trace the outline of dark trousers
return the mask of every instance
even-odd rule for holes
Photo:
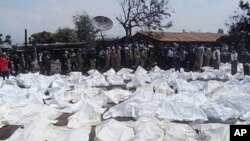
[[[220,63],[217,61],[219,60],[213,60],[213,63],[214,69],[218,69],[219,71],[219,67]]]
[[[238,62],[236,61],[232,61],[231,64],[231,74],[234,75],[237,73],[237,66]]]
[[[244,63],[243,66],[244,75],[250,75],[249,73],[250,73],[249,65],[246,63]]]
[[[7,79],[9,79],[9,72],[8,71],[4,71],[3,73],[2,71],[2,76],[4,81],[7,76]]]

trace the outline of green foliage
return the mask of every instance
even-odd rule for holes
[[[67,42],[65,43],[70,42],[77,42],[78,40],[77,36],[74,30],[70,28],[66,27],[67,28],[58,28],[54,35],[54,40],[57,42]]]
[[[73,22],[75,26],[75,30],[78,38],[80,41],[90,41],[94,40],[96,32],[94,27],[91,22],[91,20],[88,14],[84,13],[82,14],[78,14],[74,16],[73,17]]]
[[[54,43],[55,41],[52,33],[50,32],[42,31],[44,32],[40,32],[32,34],[30,38],[29,39],[29,43]]]
[[[221,28],[219,28],[218,31],[218,33],[224,34],[224,30]]]
[[[145,1],[139,0],[120,0],[119,2],[121,6],[123,12],[120,17],[115,18],[118,20],[118,21],[123,27],[126,33],[126,36],[131,36],[132,34],[132,29],[135,27],[140,27],[141,29],[145,29],[150,31],[153,30],[162,30],[168,28],[172,26],[172,22],[171,21],[167,22],[163,22],[171,16],[171,15],[168,11],[168,0],[143,0]]]
[[[12,44],[11,37],[10,35],[6,35],[5,38],[4,43],[6,43],[10,45]]]
[[[250,7],[248,2],[245,2],[242,0],[239,2],[239,6],[240,10],[239,11],[235,11],[233,16],[230,17],[231,21],[231,23],[230,24],[226,24],[230,26],[229,34],[232,36],[234,36],[240,39],[244,39],[244,40],[249,42],[250,34]]]

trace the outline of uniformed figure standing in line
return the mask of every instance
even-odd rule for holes
[[[13,63],[14,67],[15,75],[17,75],[19,71],[19,64],[20,60],[19,62],[19,57],[17,53],[15,53],[13,57]]]
[[[218,47],[214,49],[216,50],[213,51],[213,63],[214,69],[219,69],[220,61],[220,52]]]
[[[69,73],[68,62],[69,64],[68,51],[65,51],[61,59],[61,70],[63,75],[65,75]]]
[[[141,56],[140,59],[140,66],[144,68],[145,66],[145,65],[147,58],[147,52],[145,47],[143,48],[142,48],[140,56]]]
[[[124,56],[124,66],[125,68],[129,68],[130,67],[129,60],[130,56],[130,52],[129,47],[125,47]]]
[[[234,75],[237,73],[238,58],[238,53],[233,49],[232,53],[231,54],[231,74]]]
[[[44,68],[42,59],[43,55],[43,54],[41,51],[38,55],[38,62],[40,73],[40,74],[44,74]]]
[[[25,73],[25,61],[24,54],[22,52],[20,59],[20,69],[21,73]]]
[[[76,71],[77,69],[77,57],[75,51],[72,49],[69,55],[70,59],[71,69],[71,71]]]
[[[116,70],[117,70],[117,56],[116,52],[115,47],[112,47],[112,50],[110,54],[110,63],[112,68]]]
[[[99,63],[100,69],[104,69],[105,65],[105,50],[102,48],[101,48],[98,55]]]
[[[49,76],[51,72],[51,59],[49,53],[50,52],[45,52],[42,57],[42,63],[44,67],[44,75],[48,75]]]
[[[134,50],[134,56],[133,54],[135,64],[134,62],[135,65],[135,69],[136,68],[139,66],[140,62],[140,55],[139,48],[137,45]]]
[[[81,49],[78,49],[76,53],[77,59],[77,61],[78,71],[82,72],[83,70],[82,57],[81,53]]]
[[[110,49],[108,46],[105,52],[105,68],[108,69],[110,68]]]
[[[89,57],[90,61],[90,65],[91,69],[96,69],[96,50],[93,48],[92,48],[89,55],[91,55]]]
[[[121,47],[119,45],[116,49],[117,59],[117,68],[120,69],[121,67]]]

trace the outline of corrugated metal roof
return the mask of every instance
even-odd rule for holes
[[[141,31],[136,34],[141,34],[141,35],[149,37],[149,36],[157,40],[165,42],[214,42],[219,39],[219,38],[223,36],[227,36],[227,34],[213,33],[192,33],[184,32],[186,33],[170,32],[147,32]]]

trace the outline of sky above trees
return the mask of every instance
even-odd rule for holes
[[[72,16],[85,10],[92,18],[99,15],[106,16],[113,20],[115,26],[109,31],[105,33],[110,37],[124,36],[125,35],[124,31],[115,18],[115,17],[120,15],[121,11],[117,0],[0,0],[0,33],[5,35],[10,34],[12,37],[12,43],[24,43],[24,29],[27,28],[29,36],[33,33],[44,31],[55,32],[60,27],[69,27],[74,28]],[[238,7],[238,0],[170,0],[169,7],[172,15],[171,19],[174,25],[166,31],[181,32],[184,28],[186,32],[192,31],[199,32],[217,32],[219,28],[223,28],[225,32],[229,29],[224,24]],[[250,0],[244,0],[249,2]]]

